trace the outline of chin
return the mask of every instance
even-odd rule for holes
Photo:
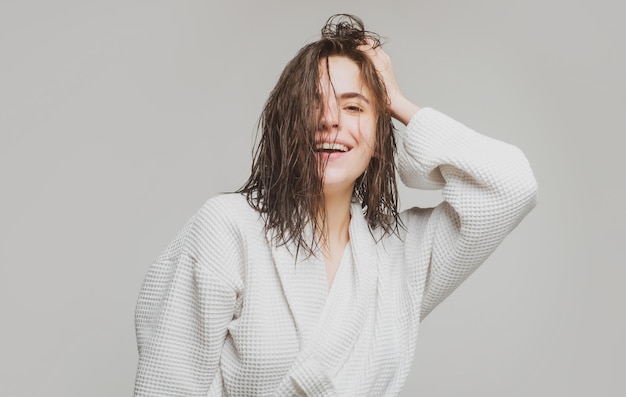
[[[323,188],[325,193],[332,192],[348,191],[352,192],[354,185],[355,181],[350,179],[343,179],[325,178],[323,182]]]

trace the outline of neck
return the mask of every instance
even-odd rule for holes
[[[326,214],[325,222],[319,222],[326,225],[326,229],[323,233],[324,236],[323,241],[326,250],[334,246],[345,246],[349,239],[350,210],[352,199],[352,189],[339,191],[329,191],[325,188],[324,195]]]

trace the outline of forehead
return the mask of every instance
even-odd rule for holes
[[[344,56],[330,56],[320,62],[320,79],[322,91],[326,96],[333,90],[336,95],[353,92],[361,94],[367,97],[370,92],[363,82],[361,68],[351,59]]]

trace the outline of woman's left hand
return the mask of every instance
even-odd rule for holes
[[[381,46],[374,47],[370,44],[359,46],[359,49],[368,55],[384,82],[389,100],[389,110],[392,116],[406,125],[412,117],[420,108],[411,102],[402,94],[393,69],[389,55],[383,51]]]

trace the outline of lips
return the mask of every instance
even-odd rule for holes
[[[315,148],[316,152],[327,153],[343,153],[348,152],[351,148],[341,143],[335,142],[318,142]]]

